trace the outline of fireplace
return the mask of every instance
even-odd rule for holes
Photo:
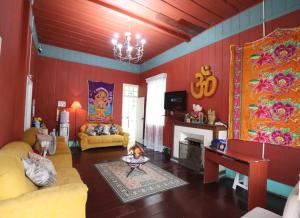
[[[205,167],[204,164],[204,147],[210,145],[212,140],[215,139],[227,139],[227,130],[226,128],[222,126],[218,126],[202,124],[195,124],[176,121],[174,124],[173,147],[172,161],[179,162],[180,156],[180,143],[188,138],[193,139],[200,140],[201,142],[201,157],[199,157],[201,161],[203,167]]]
[[[203,170],[202,158],[203,140],[188,137],[183,140],[179,142],[179,158],[177,158],[178,163],[197,172],[202,172]]]

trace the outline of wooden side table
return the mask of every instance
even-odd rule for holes
[[[210,148],[205,147],[205,155],[204,178],[204,183],[218,182],[219,176],[219,165],[222,165],[226,167],[248,176],[248,211],[256,207],[265,207],[266,203],[267,185],[268,164],[270,160],[266,159],[262,159],[244,155],[229,151],[222,153]]]

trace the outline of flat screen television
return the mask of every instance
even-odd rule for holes
[[[186,111],[186,91],[176,91],[174,92],[165,92],[164,107],[165,110],[176,111]]]

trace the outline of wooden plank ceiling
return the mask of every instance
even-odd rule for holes
[[[113,58],[111,39],[115,32],[123,33],[129,31],[133,34],[140,33],[147,41],[145,48],[145,53],[142,62],[147,60],[185,41],[189,41],[192,37],[226,19],[262,1],[260,0],[37,0],[34,6],[34,13],[39,42],[73,50],[80,51],[105,57]],[[128,17],[132,18],[128,22]]]

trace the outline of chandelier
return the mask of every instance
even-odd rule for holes
[[[129,32],[125,32],[124,35],[124,42],[119,41],[119,34],[115,33],[112,40],[114,57],[119,60],[122,61],[130,63],[137,63],[141,60],[144,53],[144,46],[146,42],[146,40],[141,38],[141,34],[136,34],[135,37],[135,43],[134,41],[132,45],[131,42],[131,38],[132,40],[131,33]]]

